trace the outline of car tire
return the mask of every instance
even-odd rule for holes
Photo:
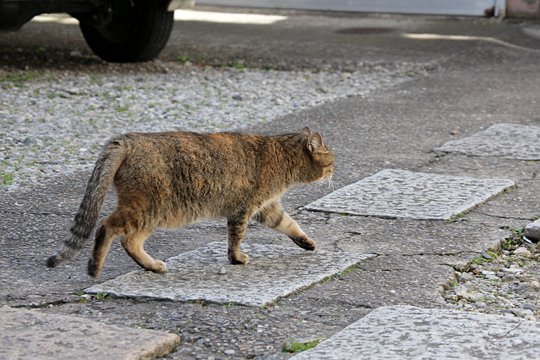
[[[167,11],[167,2],[162,0],[119,0],[113,2],[109,12],[110,19],[105,24],[100,26],[87,22],[80,21],[81,31],[88,45],[96,55],[108,62],[139,62],[151,60],[159,54],[166,44],[171,34],[174,21],[174,11]]]

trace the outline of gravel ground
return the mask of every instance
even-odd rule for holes
[[[160,131],[173,130],[206,131],[240,130],[262,122],[267,122],[277,117],[342,97],[356,95],[365,96],[374,90],[397,84],[422,71],[419,65],[406,64],[390,69],[376,66],[354,72],[318,71],[287,71],[244,69],[240,63],[236,67],[222,68],[169,64],[160,66],[154,72],[122,73],[38,72],[31,70],[0,77],[1,96],[0,101],[0,191],[13,190],[48,177],[91,167],[105,141],[115,134],[133,131]],[[299,130],[283,128],[283,132]]]
[[[524,318],[533,321],[540,320],[540,243],[535,244],[523,238],[522,231],[514,231],[512,237],[505,240],[497,251],[487,251],[475,258],[468,267],[456,272],[456,279],[450,283],[443,295],[447,302],[457,309]]]

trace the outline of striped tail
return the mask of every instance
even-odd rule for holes
[[[113,181],[116,173],[126,156],[127,149],[123,136],[110,140],[98,159],[88,183],[84,196],[74,220],[73,225],[70,230],[72,236],[66,240],[62,249],[56,254],[48,258],[46,263],[48,267],[55,267],[64,261],[72,259],[80,253],[86,241],[90,236],[97,223],[98,217],[104,201],[105,196]]]

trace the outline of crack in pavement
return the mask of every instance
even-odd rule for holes
[[[518,217],[499,215],[486,213],[478,210],[475,211],[475,212],[480,215],[497,219],[515,220],[524,221],[532,221],[532,219],[527,217]],[[481,224],[484,225],[488,225],[486,224]]]
[[[459,251],[455,252],[447,252],[449,253],[441,252],[440,253],[436,252],[431,253],[429,252],[423,252],[407,254],[402,254],[400,255],[406,257],[423,256],[438,256],[442,257],[447,256],[458,256],[472,254],[480,254],[480,252],[470,251]]]

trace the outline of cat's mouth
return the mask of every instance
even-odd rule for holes
[[[327,183],[329,188],[331,188],[333,192],[335,189],[335,185],[333,181],[333,173],[330,173],[322,177],[314,183],[321,184]]]

